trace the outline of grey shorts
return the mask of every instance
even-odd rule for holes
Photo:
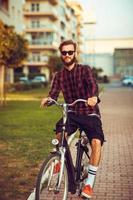
[[[92,139],[99,139],[101,142],[102,145],[104,141],[104,134],[102,128],[102,123],[100,119],[96,116],[90,116],[78,114],[72,113],[68,113],[68,118],[66,123],[65,130],[68,134],[69,135],[73,134],[78,128],[79,128],[85,132],[91,144]],[[62,118],[57,122],[56,127],[56,133],[62,132],[62,128],[63,122]]]

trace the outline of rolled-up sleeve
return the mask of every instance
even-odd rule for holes
[[[54,76],[54,77],[51,84],[51,89],[49,93],[49,96],[54,99],[57,100],[58,97],[60,92],[60,84],[59,73],[57,72]]]

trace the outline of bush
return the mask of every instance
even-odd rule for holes
[[[20,91],[27,90],[31,89],[31,86],[29,84],[25,83],[16,82],[15,84],[14,82],[14,88],[16,91]]]
[[[5,85],[5,89],[7,92],[11,92],[15,90],[14,88],[14,84],[12,83],[10,83],[6,82]]]
[[[32,89],[41,88],[45,86],[41,83],[29,83],[17,82],[13,84],[9,87],[13,89],[7,90],[10,91],[23,91]]]

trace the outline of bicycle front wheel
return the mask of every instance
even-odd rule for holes
[[[36,189],[35,200],[46,200],[48,199],[53,200],[57,200],[61,199],[63,200],[67,200],[68,186],[68,176],[67,169],[65,164],[64,162],[63,174],[62,172],[62,177],[59,176],[61,176],[60,167],[61,163],[60,159],[60,155],[57,153],[53,153],[55,154],[52,154],[46,159],[42,165],[42,166],[38,175],[36,185]]]

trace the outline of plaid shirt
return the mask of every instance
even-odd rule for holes
[[[51,89],[49,93],[49,96],[54,99],[57,100],[59,94],[61,90],[62,92],[66,103],[71,103],[75,100],[80,98],[85,99],[87,100],[89,97],[96,96],[98,97],[98,86],[95,79],[91,69],[89,66],[87,66],[79,64],[75,64],[74,68],[70,71],[65,68],[64,68],[59,72],[56,73],[53,79]],[[74,107],[70,108],[77,113],[87,115],[93,113],[100,115],[98,105],[94,106],[93,108],[89,106],[86,106],[85,103],[81,102],[79,102]]]

